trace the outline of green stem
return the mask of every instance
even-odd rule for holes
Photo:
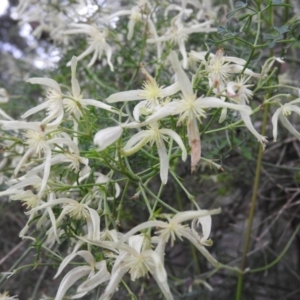
[[[16,267],[18,267],[20,263],[24,260],[32,249],[29,246],[26,251],[21,255],[9,270],[8,272],[13,272],[14,274]],[[0,287],[5,280],[6,280],[9,275],[5,276],[3,276],[0,280]]]
[[[240,270],[243,272],[245,270],[247,255],[249,249],[251,237],[251,233],[257,200],[258,191],[260,179],[262,162],[263,152],[263,148],[261,144],[259,147],[254,181],[251,201],[250,206],[250,210],[248,218],[248,222],[247,226],[246,235],[243,252]],[[236,295],[236,300],[241,300],[244,276],[244,273],[240,273],[238,276],[238,279]],[[269,106],[267,104],[264,108],[263,124],[262,125],[261,133],[264,137],[265,134],[268,117]]]
[[[249,273],[254,273],[264,271],[270,268],[278,263],[283,257],[289,249],[294,239],[299,231],[300,227],[300,224],[299,224],[289,240],[287,244],[281,253],[276,258],[276,259],[269,264],[263,267],[250,270]]]

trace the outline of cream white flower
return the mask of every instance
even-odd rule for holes
[[[82,53],[78,57],[78,61],[89,55],[93,53],[92,59],[91,59],[87,67],[91,67],[96,61],[96,60],[102,58],[103,50],[106,54],[107,62],[112,72],[114,70],[113,66],[111,62],[112,51],[111,47],[107,44],[106,39],[109,31],[105,28],[98,28],[94,25],[82,24],[70,24],[71,29],[65,31],[64,34],[79,34],[83,33],[89,36],[87,40],[90,46]],[[67,65],[71,65],[71,60]]]
[[[202,32],[207,33],[212,32],[216,32],[217,30],[216,28],[212,28],[211,25],[213,23],[212,19],[203,23],[190,25],[191,26],[185,26],[182,20],[183,13],[179,13],[171,22],[171,27],[165,31],[167,32],[163,36],[155,38],[155,37],[147,40],[147,43],[157,43],[169,41],[178,44],[179,50],[183,58],[183,68],[187,68],[188,64],[187,55],[186,51],[185,44],[190,34]]]
[[[27,150],[22,157],[14,171],[14,176],[17,177],[18,172],[28,159],[30,157],[34,155],[38,156],[40,159],[43,155],[43,178],[39,193],[39,197],[42,198],[45,190],[50,173],[51,165],[52,151],[53,145],[60,145],[62,148],[64,144],[72,150],[71,155],[77,156],[80,163],[79,150],[77,146],[71,139],[67,134],[62,134],[62,137],[53,137],[52,131],[42,125],[38,122],[9,121],[6,121],[2,126],[3,129],[8,130],[12,129],[19,130],[25,130],[25,142],[28,146]],[[35,174],[40,171],[39,167],[37,172],[33,172],[32,174]]]
[[[125,156],[131,155],[140,150],[145,144],[150,143],[152,146],[155,142],[157,148],[160,161],[160,177],[163,184],[166,184],[168,177],[169,161],[166,146],[165,148],[164,139],[168,136],[175,140],[181,149],[182,151],[182,160],[186,160],[187,155],[185,147],[180,137],[177,133],[172,130],[168,129],[159,129],[158,122],[151,122],[149,130],[144,130],[139,132],[130,138],[129,140],[122,150],[122,154]]]
[[[236,82],[229,82],[227,85],[227,96],[232,100],[242,105],[246,105],[249,101],[252,98],[253,94],[252,90],[248,89],[253,85],[246,84],[251,77],[246,78],[245,76],[240,76],[242,77],[238,78]],[[267,142],[267,138],[261,135],[260,135],[254,127],[251,120],[250,115],[242,111],[240,111],[241,117],[244,123],[249,130],[257,139],[262,145],[265,149],[265,145]]]
[[[60,266],[54,278],[57,278],[68,264],[77,256],[81,256],[88,263],[88,267],[87,265],[77,267],[68,272],[64,277],[61,282],[55,298],[55,300],[60,300],[64,299],[64,296],[68,289],[77,281],[81,278],[87,276],[87,278],[77,289],[77,294],[71,297],[74,298],[80,298],[87,294],[91,290],[95,288],[102,283],[110,279],[110,273],[107,271],[106,262],[105,260],[98,262],[95,261],[93,255],[88,251],[83,250],[76,252],[74,252],[65,257]]]
[[[204,210],[190,211],[180,212],[176,214],[171,218],[167,215],[165,215],[168,221],[169,222],[165,222],[156,220],[150,221],[145,222],[138,225],[128,232],[120,239],[119,243],[123,243],[130,237],[140,231],[145,229],[154,227],[159,228],[156,233],[158,234],[161,241],[159,245],[160,249],[160,253],[163,253],[167,242],[171,241],[171,246],[173,246],[177,236],[181,241],[183,237],[187,239],[194,244],[199,251],[205,256],[210,263],[216,267],[220,267],[222,265],[212,257],[210,253],[206,250],[204,246],[211,245],[211,241],[207,239],[210,233],[211,227],[211,220],[210,215],[218,214],[222,211],[219,209],[214,209],[212,210]],[[202,228],[202,233],[200,236],[196,231],[194,222],[192,230],[188,225],[182,225],[181,223],[195,218],[197,223],[201,224]]]
[[[228,108],[236,110],[243,111],[249,115],[251,112],[251,108],[245,105],[238,105],[225,102],[218,98],[214,97],[203,97],[197,98],[196,94],[193,91],[192,83],[182,68],[175,52],[172,52],[170,56],[171,62],[176,75],[176,80],[178,83],[182,92],[182,99],[173,101],[167,104],[163,107],[159,109],[152,115],[146,119],[145,123],[156,121],[170,115],[179,115],[178,125],[185,123],[187,127],[188,139],[191,150],[191,168],[192,172],[195,170],[196,166],[200,160],[201,154],[200,136],[198,126],[198,122],[201,122],[201,119],[206,117],[205,110],[211,108]]]
[[[134,32],[134,28],[137,22],[138,23],[142,22],[145,20],[149,23],[150,27],[150,29],[154,27],[154,25],[152,21],[148,16],[147,12],[149,12],[151,8],[150,2],[144,0],[142,1],[138,1],[137,5],[134,6],[130,9],[119,10],[119,11],[108,16],[103,19],[103,21],[109,21],[113,20],[113,21],[117,18],[128,15],[129,17],[129,21],[127,26],[128,30],[127,39],[130,40],[132,39]]]
[[[277,109],[272,118],[273,132],[274,141],[278,140],[277,139],[278,131],[278,119],[280,120],[283,126],[299,140],[300,140],[300,134],[295,128],[289,121],[287,117],[293,112],[294,112],[299,115],[300,115],[300,107],[295,104],[300,104],[300,100],[299,98],[283,105],[280,104],[280,108]]]
[[[142,89],[136,90],[132,90],[113,94],[105,100],[109,103],[124,102],[136,100],[145,100],[138,103],[135,107],[133,111],[133,115],[136,121],[140,121],[139,120],[141,114],[146,115],[153,113],[156,109],[160,107],[161,102],[163,99],[176,93],[179,91],[179,85],[177,82],[167,87],[159,86],[155,79],[151,76],[143,66],[141,66],[141,70],[146,79],[142,85]]]
[[[66,96],[63,100],[63,104],[65,108],[69,114],[73,114],[78,121],[82,115],[82,113],[85,108],[89,105],[90,105],[106,110],[113,112],[117,112],[118,111],[114,108],[108,105],[96,100],[92,99],[83,99],[83,94],[82,96],[80,86],[76,77],[76,71],[78,58],[74,57],[73,55],[71,62],[71,67],[72,77],[71,81],[72,85],[72,94]]]
[[[95,182],[97,184],[103,185],[106,186],[111,182],[111,179],[109,175],[105,175],[99,172],[95,172],[94,174],[97,178]],[[101,189],[98,186],[96,187],[97,186],[93,187],[93,198],[95,199],[99,198],[98,210],[99,209],[104,209],[102,208],[101,208],[101,204],[103,197],[103,193]],[[119,184],[115,182],[114,187],[115,192],[114,197],[106,197],[107,200],[112,200],[119,197],[121,192],[121,189]]]
[[[112,257],[116,257],[111,272],[111,278],[104,292],[101,296],[99,300],[107,300],[111,299],[118,285],[125,273],[129,272],[132,281],[134,281],[139,278],[145,276],[150,272],[159,286],[163,294],[167,300],[173,300],[173,297],[170,291],[167,279],[167,274],[163,264],[160,254],[156,251],[150,249],[150,243],[143,236],[138,235],[134,235],[127,237],[128,243],[119,243],[107,241],[94,241],[83,238],[81,239],[91,244],[105,248],[115,253]]]
[[[255,77],[259,77],[262,75],[255,73],[251,70],[247,68],[244,70],[244,67],[247,62],[240,58],[232,57],[228,56],[224,56],[224,51],[221,49],[214,54],[210,53],[208,57],[208,61],[204,60],[208,52],[199,52],[191,51],[190,55],[194,58],[202,62],[205,66],[208,74],[209,80],[209,85],[217,90],[218,93],[222,93],[224,90],[227,82],[227,78],[228,78],[230,74],[239,74],[243,71],[244,74],[249,75]]]
[[[46,97],[46,101],[27,111],[20,117],[24,119],[42,110],[46,109],[47,113],[47,117],[41,121],[42,126],[47,125],[51,127],[56,127],[60,124],[63,119],[64,114],[63,107],[63,95],[60,87],[58,83],[52,79],[48,78],[30,78],[27,82],[34,84],[38,84],[43,85],[49,88]],[[48,123],[54,119],[56,119],[52,123]]]
[[[57,234],[57,228],[60,224],[66,215],[67,215],[71,218],[78,220],[81,219],[85,220],[87,224],[88,234],[88,238],[96,240],[100,238],[100,218],[97,212],[86,204],[82,203],[70,198],[61,198],[57,199],[53,199],[34,208],[26,212],[27,216],[40,210],[42,210],[58,205],[64,205],[61,213],[50,229],[47,234],[51,234],[54,233],[58,242],[59,242],[59,238]]]

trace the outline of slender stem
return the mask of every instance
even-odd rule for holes
[[[26,250],[17,260],[9,270],[8,272],[13,272],[14,274],[16,267],[18,267],[20,263],[24,260],[32,249],[29,246]],[[8,275],[3,276],[0,280],[0,286],[1,286],[3,282],[7,279]]]
[[[257,200],[258,191],[260,179],[262,162],[263,152],[263,148],[261,144],[259,147],[254,181],[251,201],[250,206],[250,210],[248,218],[245,241],[244,246],[240,269],[243,271],[245,270],[247,255],[249,249],[251,237],[251,233]],[[240,273],[238,276],[237,290],[236,295],[236,300],[241,300],[242,295],[243,281],[244,277],[244,273]],[[268,117],[269,106],[267,104],[264,108],[263,122],[262,125],[261,133],[264,137],[265,134]]]
[[[299,224],[289,240],[285,247],[282,251],[276,258],[276,259],[269,264],[263,267],[250,270],[249,269],[249,273],[254,273],[264,271],[270,268],[278,263],[283,257],[287,252],[289,249],[291,245],[294,240],[294,239],[299,231],[300,227],[300,224]]]

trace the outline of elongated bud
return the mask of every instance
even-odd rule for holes
[[[99,131],[95,134],[94,139],[94,144],[98,147],[98,151],[102,151],[115,142],[120,138],[123,132],[123,128],[120,126],[113,126],[115,127],[110,127]]]

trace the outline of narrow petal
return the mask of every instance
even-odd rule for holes
[[[173,216],[175,217],[172,218],[172,222],[179,223],[181,223],[185,221],[198,218],[209,215],[219,214],[221,211],[221,209],[219,207],[218,209],[206,210],[200,210],[190,211],[180,212]]]
[[[50,140],[49,139],[48,144],[64,144],[68,146],[74,153],[75,154],[78,156],[80,155],[79,149],[77,145],[71,139],[65,138],[54,138]]]
[[[89,62],[87,67],[89,68],[96,62],[99,57],[100,59],[100,54],[101,54],[103,53],[99,53],[99,52],[98,48],[95,48],[93,55],[90,61],[91,62]]]
[[[177,81],[176,83],[175,81],[175,83],[165,88],[163,88],[161,92],[162,92],[163,97],[167,97],[175,94],[180,91],[180,86]]]
[[[134,19],[130,19],[128,23],[128,30],[127,39],[130,40],[132,39],[135,25],[136,21]]]
[[[89,266],[81,266],[75,268],[66,274],[61,283],[59,287],[58,291],[56,295],[55,300],[62,300],[67,290],[78,280],[83,277],[87,275],[91,272],[91,267]]]
[[[205,108],[221,108],[221,107],[225,108],[229,108],[235,110],[244,111],[244,112],[249,114],[249,116],[252,112],[251,108],[249,106],[245,105],[232,104],[232,103],[222,101],[221,99],[213,97],[206,97],[204,98],[199,98],[195,100],[195,103],[200,106],[198,107]]]
[[[182,64],[184,69],[187,69],[188,67],[188,60],[185,46],[185,42],[183,41],[179,41],[179,44],[178,42],[180,52],[183,58],[183,62]]]
[[[160,162],[160,177],[163,184],[166,184],[168,179],[169,160],[166,148],[162,138],[160,138],[160,139],[157,143],[157,148],[159,156]]]
[[[77,61],[79,61],[90,54],[91,53],[95,50],[93,45],[90,45],[86,50],[77,57]],[[67,64],[67,66],[71,66],[71,62],[70,60]]]
[[[116,289],[124,274],[128,271],[128,267],[124,267],[124,261],[127,255],[128,255],[125,251],[124,253],[120,254],[116,261],[112,269],[111,273],[111,277],[109,282],[104,292],[99,299],[100,300],[107,300],[111,299],[116,290]]]
[[[84,250],[73,253],[72,253],[65,257],[60,265],[58,270],[54,277],[54,279],[58,277],[64,269],[76,256],[80,256],[84,258],[89,265],[92,266],[95,264],[94,258],[90,252],[85,250]],[[88,268],[91,270],[91,267]]]
[[[128,240],[128,245],[134,249],[137,253],[141,253],[142,246],[144,241],[144,237],[140,235],[132,235]]]
[[[26,81],[32,84],[38,84],[46,86],[53,89],[59,93],[60,94],[61,94],[61,90],[60,87],[57,82],[50,78],[31,78]]]
[[[211,215],[206,215],[208,216],[203,216],[199,218],[198,219],[198,223],[200,223],[202,227],[203,238],[202,236],[201,238],[201,242],[204,243],[209,237],[211,231],[212,221]]]
[[[118,111],[113,107],[109,105],[105,104],[100,101],[99,101],[92,99],[84,99],[80,101],[82,102],[82,104],[95,106],[96,107],[106,110],[116,113],[118,113]]]
[[[167,282],[167,273],[161,260],[160,257],[155,251],[151,250],[147,250],[142,252],[143,257],[147,258],[149,261],[149,259],[153,262],[155,267],[150,270],[153,275],[155,274],[158,281],[162,283]]]
[[[14,121],[13,120],[15,119],[12,118],[1,109],[0,110],[0,115],[4,118],[8,120]]]
[[[93,226],[93,230],[92,237],[95,241],[96,240],[100,239],[100,219],[99,215],[96,210],[93,209],[86,205],[87,210],[88,209],[90,216],[91,221]],[[88,222],[88,217],[87,220]]]
[[[182,68],[178,59],[177,55],[173,50],[170,55],[170,59],[172,64],[172,66],[176,74],[176,79],[178,83],[183,94],[184,98],[188,99],[192,99],[194,95],[191,82],[190,80]]]
[[[185,232],[184,230],[183,236],[187,239],[192,243],[194,244],[194,245],[202,254],[215,268],[219,268],[223,265],[215,259],[207,250],[199,241],[196,237],[192,232],[191,230],[186,230]]]
[[[278,108],[272,117],[271,122],[272,120],[273,130],[273,135],[274,143],[277,139],[278,129],[278,120],[279,116],[281,113],[282,108]]]
[[[113,94],[106,99],[106,102],[110,103],[123,102],[131,101],[136,100],[141,100],[145,98],[142,96],[140,96],[143,91],[141,90],[131,90],[129,91],[121,92]]]
[[[257,139],[262,145],[264,148],[265,146],[266,141],[267,143],[267,139],[263,136],[258,133],[254,127],[251,120],[250,116],[248,114],[241,111],[241,113],[240,111],[241,117],[244,123],[249,130]]]
[[[139,121],[139,120],[141,113],[142,109],[147,107],[147,106],[149,102],[146,100],[144,101],[142,101],[137,104],[134,108],[133,113],[134,118],[138,123]]]
[[[158,277],[156,272],[155,272],[152,274],[158,285],[166,300],[172,300],[174,299],[171,293],[167,280],[165,281],[160,281]]]
[[[27,129],[37,131],[41,131],[40,124],[40,122],[34,122],[16,121],[1,121],[2,129],[7,130],[21,130],[19,129],[25,130]]]
[[[287,118],[282,115],[279,115],[279,118],[283,126],[293,134],[299,141],[300,139],[300,134],[288,120]]]
[[[47,101],[45,102],[44,102],[28,110],[22,115],[21,116],[22,119],[24,119],[31,115],[36,113],[42,110],[47,108],[49,106],[49,102]]]
[[[174,131],[169,129],[161,129],[160,131],[162,134],[170,136],[173,140],[175,140],[177,144],[178,144],[182,151],[182,160],[185,161],[187,157],[187,152],[185,147],[180,136]]]
[[[111,62],[112,52],[112,48],[106,43],[105,42],[104,50],[106,54],[107,60],[107,62],[109,66],[111,71],[113,72],[114,70],[113,64]]]
[[[160,108],[154,113],[149,117],[146,120],[143,124],[148,124],[161,119],[168,116],[177,114],[181,113],[183,101],[173,101],[164,106]]]
[[[147,138],[147,142],[143,143],[145,144],[147,143],[149,139],[148,139],[151,134],[152,133],[148,130],[144,130],[142,131],[141,131],[132,136],[127,142],[123,149],[126,150],[127,150],[133,147],[138,143],[143,140],[146,140]]]
[[[103,265],[100,269],[100,271],[95,274],[95,275],[88,279],[82,284],[78,287],[77,292],[78,293],[87,292],[95,288],[104,282],[110,279],[110,274],[107,270],[106,265],[106,261],[101,261],[100,263],[104,263],[101,265]],[[99,263],[97,263],[98,267],[99,265]]]
[[[126,242],[129,237],[144,229],[145,229],[153,227],[160,227],[164,228],[166,225],[166,223],[162,221],[149,221],[142,223],[133,228],[122,237],[118,243],[118,244],[122,244],[122,243]]]
[[[72,77],[71,81],[72,89],[72,93],[75,99],[79,99],[80,95],[80,87],[77,79],[76,76],[77,59],[74,55],[71,60],[71,71]]]

